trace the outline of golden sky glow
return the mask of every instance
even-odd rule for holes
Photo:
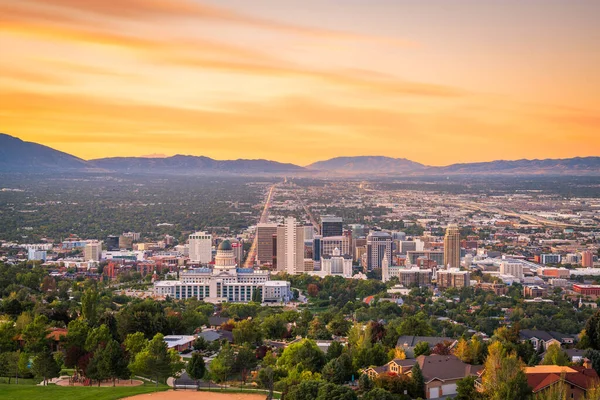
[[[377,155],[403,157],[430,165],[501,159],[548,158],[600,155],[600,29],[597,22],[600,2],[557,0],[501,1],[459,0],[453,1],[403,0],[213,0],[0,0],[0,132],[44,144],[86,159],[114,156],[137,156],[156,153],[204,155],[218,159],[263,158],[303,165],[336,156]]]

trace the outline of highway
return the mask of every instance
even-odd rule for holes
[[[318,235],[319,233],[320,235],[320,224],[319,224],[310,210],[301,199],[298,194],[299,193],[296,193],[296,197],[298,201],[302,206],[310,221],[314,228]]]
[[[538,217],[532,215],[519,213],[508,211],[503,210],[496,207],[483,207],[477,204],[473,203],[458,203],[457,205],[460,207],[477,211],[499,214],[509,217],[516,217],[533,224],[540,225],[544,225],[554,227],[562,228],[569,227],[574,227],[578,225],[569,224],[550,220],[544,218]]]
[[[269,209],[271,205],[273,194],[277,184],[273,184],[270,188],[266,198],[264,207],[260,217],[258,223],[264,223],[268,222],[269,213]],[[244,264],[244,268],[253,268],[255,263],[257,247],[258,236],[256,233],[251,247],[248,253],[246,260]]]

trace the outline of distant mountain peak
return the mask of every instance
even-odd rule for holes
[[[395,158],[384,156],[345,156],[343,157],[337,157],[327,160],[316,162],[306,167],[310,169],[322,171],[334,171],[342,173],[358,173],[393,174],[402,173],[410,171],[416,171],[426,168],[422,164],[403,158]]]

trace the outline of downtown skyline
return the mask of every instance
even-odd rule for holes
[[[12,56],[0,59],[0,131],[87,159],[117,156],[141,156],[156,153],[202,155],[217,159],[262,158],[303,165],[338,156],[383,155],[436,165],[504,159],[562,158],[600,155],[600,83],[595,75],[600,62],[600,34],[593,17],[600,13],[600,3],[556,1],[500,2],[457,1],[452,3],[405,1],[344,2],[343,8],[335,1],[151,1],[125,0],[118,2],[59,0],[29,0],[17,2],[0,0],[0,50]]]

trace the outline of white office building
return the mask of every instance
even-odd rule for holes
[[[293,275],[305,272],[304,261],[304,226],[297,226],[296,219],[292,217],[285,218],[284,225],[277,228],[277,271],[285,271],[289,274]]]
[[[211,234],[204,232],[197,232],[189,236],[189,257],[191,262],[196,263],[207,264],[212,261],[212,238]]]
[[[524,271],[523,273],[524,266],[522,263],[516,262],[502,261],[500,264],[500,274],[511,275],[520,280],[524,279]]]
[[[323,276],[332,275],[342,276],[345,278],[352,278],[352,258],[348,255],[342,255],[339,249],[335,248],[332,255],[323,255],[321,259],[321,274],[319,274]]]

